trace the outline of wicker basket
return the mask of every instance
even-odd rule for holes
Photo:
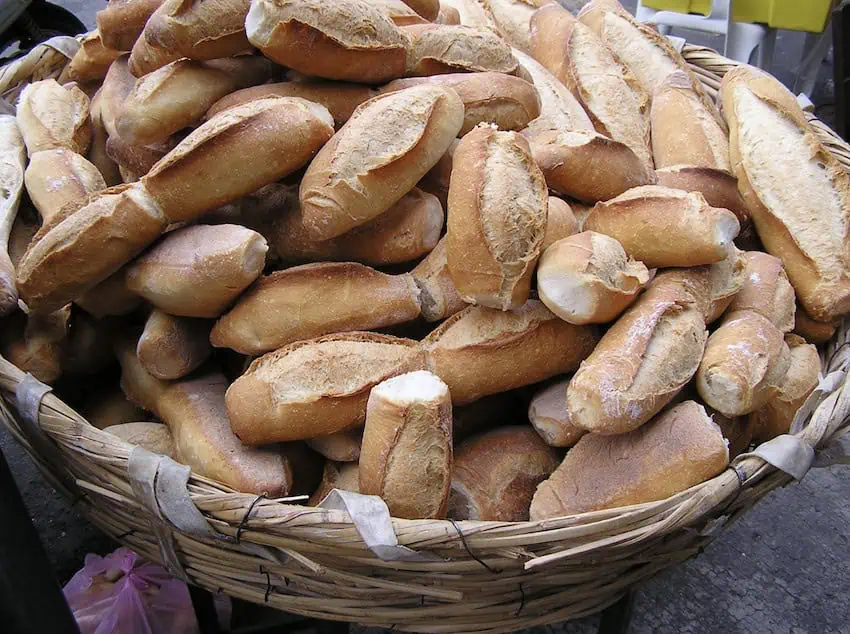
[[[398,544],[428,556],[381,559],[370,550],[347,511],[304,507],[236,492],[195,474],[178,487],[196,520],[203,518],[203,530],[176,530],[173,524],[156,516],[127,473],[132,446],[92,426],[50,392],[39,401],[38,385],[0,357],[0,419],[33,458],[47,479],[101,530],[150,559],[170,564],[174,571],[203,588],[299,614],[421,632],[501,632],[594,614],[617,600],[630,586],[693,556],[769,491],[792,482],[793,478],[755,455],[740,457],[718,477],[664,501],[538,522],[515,523],[391,520]],[[850,355],[850,328],[845,322],[821,352],[826,377],[796,418],[797,449],[822,449],[850,427],[850,394],[846,371]],[[57,75],[68,59],[56,47],[42,46],[0,71],[0,93],[13,96],[26,81]],[[723,74],[737,64],[708,49],[685,45],[683,54],[713,95]],[[815,128],[845,167],[850,168],[850,148],[816,119]]]

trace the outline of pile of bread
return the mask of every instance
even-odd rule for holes
[[[796,411],[818,383],[820,361],[814,344],[827,341],[850,306],[850,179],[819,141],[793,96],[776,79],[745,66],[725,75],[716,105],[670,42],[631,17],[615,0],[593,0],[576,17],[558,5],[529,0],[111,0],[61,77],[32,83],[21,92],[15,116],[2,119],[4,290],[3,356],[48,383],[99,427],[165,454],[236,490],[275,497],[303,493],[316,503],[333,487],[381,496],[395,517],[516,521],[541,519],[662,499],[713,477],[748,446],[788,432]],[[22,181],[38,217],[24,204],[14,220]]]

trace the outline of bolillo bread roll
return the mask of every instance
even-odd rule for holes
[[[793,331],[796,334],[804,338],[808,343],[817,344],[825,343],[831,339],[840,323],[840,319],[834,320],[830,322],[823,322],[817,321],[808,316],[803,307],[797,304],[795,314],[795,323]]]
[[[359,492],[359,466],[357,462],[351,462],[338,464],[331,461],[327,461],[324,466],[323,476],[319,486],[310,498],[307,504],[309,506],[316,506],[334,489],[338,489],[348,491]]]
[[[142,33],[147,21],[156,9],[162,4],[163,0],[110,0],[105,8],[97,12],[96,17],[97,28],[104,46],[115,51],[129,51]]]
[[[117,129],[117,122],[126,99],[134,87],[136,79],[130,72],[127,55],[122,55],[111,64],[99,92],[100,111],[101,121],[109,138],[118,136]]]
[[[443,207],[447,209],[447,200],[450,183],[451,174],[453,167],[453,159],[456,149],[459,144],[459,140],[455,139],[443,155],[434,166],[417,184],[420,189],[437,197]]]
[[[58,82],[63,85],[73,81],[82,83],[100,81],[104,78],[112,62],[121,55],[120,51],[105,46],[99,31],[96,30],[82,36],[80,40],[80,47],[74,56],[60,74]]]
[[[106,432],[116,436],[133,445],[139,446],[151,452],[167,456],[173,459],[177,457],[173,436],[168,426],[160,423],[144,422],[128,422],[103,428]]]
[[[419,297],[422,317],[429,322],[440,321],[455,314],[468,306],[459,294],[449,273],[447,259],[446,239],[444,236],[435,247],[410,273],[419,289]]]
[[[147,372],[156,378],[164,380],[172,380],[182,378],[202,365],[213,351],[209,341],[209,334],[212,324],[208,321],[170,315],[155,308],[148,317],[141,335],[138,341],[136,351],[139,361]]]
[[[655,170],[655,175],[659,186],[691,192],[699,192],[705,197],[710,206],[731,210],[736,216],[743,228],[739,240],[752,231],[749,212],[738,191],[736,178],[730,173],[712,168],[683,165],[675,165]]]
[[[108,137],[105,148],[108,156],[118,167],[120,173],[130,172],[137,176],[132,180],[136,181],[141,176],[145,175],[163,158],[177,145],[178,139],[171,137],[167,138],[160,142],[150,145],[136,145],[128,142],[123,138],[117,135]]]
[[[490,30],[458,25],[427,24],[407,26],[400,28],[409,40],[406,75],[411,76],[424,76],[464,72],[495,72],[509,74],[516,74],[519,66],[507,43]]]
[[[450,388],[454,405],[466,404],[488,395],[535,383],[557,375],[573,371],[592,352],[598,336],[592,327],[580,327],[561,321],[536,300],[530,300],[519,309],[505,312],[483,307],[470,307],[447,320],[425,338],[422,343],[427,353],[429,366]]]
[[[560,240],[549,247],[542,255],[537,272],[537,283],[540,299],[554,313],[566,321],[573,324],[606,323],[613,320],[637,299],[638,295],[651,278],[649,272],[643,264],[629,258],[618,241],[607,236],[589,231]]]
[[[0,333],[0,353],[17,367],[41,381],[50,384],[61,378],[63,353],[67,343],[71,313],[69,304],[60,309],[51,313],[23,315],[19,313],[13,314]]]
[[[128,68],[134,77],[141,77],[154,71],[181,58],[180,54],[175,51],[163,48],[152,43],[142,34],[135,42],[130,53],[128,61]]]
[[[549,0],[482,0],[480,1],[499,34],[514,47],[528,54],[532,54],[532,45],[531,20],[537,8],[546,5]]]
[[[150,302],[164,312],[175,316],[215,318],[222,314],[236,297],[258,277],[263,269],[268,248],[265,239],[258,233],[241,226],[224,224],[220,225],[193,225],[167,233],[163,239],[129,266],[126,275],[127,288]]]
[[[351,429],[334,433],[326,436],[322,436],[306,440],[307,445],[330,461],[341,462],[357,462],[360,456],[363,433],[363,429]]]
[[[528,520],[531,501],[538,484],[549,477],[559,464],[560,458],[557,451],[548,446],[528,426],[508,426],[498,428],[468,439],[456,447],[447,516],[456,520],[519,522]]]
[[[435,374],[421,370],[389,378],[372,388],[368,399],[359,466],[359,491],[364,494],[380,496],[386,503],[392,516],[409,519],[429,519],[445,517],[452,475],[452,405],[448,387]]]
[[[215,347],[228,347],[247,355],[258,355],[294,342],[339,332],[375,329],[409,321],[418,317],[420,310],[417,288],[410,274],[388,275],[357,262],[307,264],[275,272],[258,280],[237,302],[234,307],[217,321],[210,338]]]
[[[319,241],[334,238],[381,215],[410,190],[434,166],[450,145],[463,124],[463,105],[454,90],[432,85],[421,85],[397,92],[378,96],[362,104],[338,133],[321,149],[307,169],[301,182],[299,194],[303,224],[309,237]]]
[[[464,301],[504,310],[519,308],[529,297],[531,279],[541,248],[546,228],[548,201],[545,179],[533,160],[526,139],[514,132],[501,132],[490,126],[482,125],[463,137],[456,150],[448,197],[447,242],[447,261],[451,278]]]
[[[244,374],[231,385],[227,393],[227,410],[234,433],[246,444],[266,444],[270,442],[319,437],[361,425],[365,422],[367,398],[372,387],[390,377],[426,367],[425,355],[418,342],[379,334],[354,332],[327,336],[316,339],[294,343],[256,359]]]
[[[411,8],[426,21],[432,21],[436,20],[439,14],[440,6],[439,0],[403,0],[404,3]]]
[[[100,88],[91,101],[90,110],[90,118],[92,129],[92,140],[86,158],[97,168],[108,187],[112,187],[122,182],[118,167],[108,155],[106,148],[108,137],[103,120],[101,104],[103,92]]]
[[[74,303],[97,319],[109,316],[119,316],[131,313],[140,306],[142,302],[141,298],[133,293],[126,287],[125,280],[126,269],[122,267],[121,269],[75,299]]]
[[[566,457],[549,479],[539,485],[531,503],[530,516],[532,521],[662,500],[717,475],[729,465],[729,453],[720,429],[710,418],[703,407],[694,401],[686,401],[667,410],[641,428],[619,436],[586,435],[568,452]]]
[[[91,141],[92,132],[89,117],[90,100],[81,90],[74,85],[63,87],[53,79],[46,79],[28,84],[20,93],[16,116],[29,156],[43,150],[58,148],[66,148],[84,156]]]
[[[77,209],[94,193],[106,189],[107,185],[97,167],[80,155],[66,148],[58,148],[50,150],[40,151],[33,155],[25,172],[25,183],[31,200],[46,224],[69,204]]]
[[[550,195],[548,199],[548,205],[547,222],[543,242],[541,246],[541,252],[543,252],[551,245],[560,240],[580,232],[578,220],[576,218],[571,207],[568,203],[561,199]]]
[[[566,378],[558,381],[535,393],[530,402],[528,409],[528,419],[534,429],[546,444],[552,447],[572,447],[586,432],[583,428],[573,425],[570,421],[569,412],[566,407],[566,396],[569,389],[570,378]]]
[[[26,157],[26,150],[23,137],[15,117],[11,115],[0,115],[0,189],[4,195],[0,199],[0,316],[5,316],[17,310],[19,297],[16,285],[16,246],[30,233],[22,215],[18,214],[24,184]]]
[[[441,6],[454,8],[458,12],[460,24],[481,29],[489,28],[495,30],[495,25],[492,20],[478,0],[440,0]]]
[[[729,313],[748,310],[758,313],[769,320],[782,332],[787,333],[794,329],[795,312],[796,308],[794,289],[789,282],[779,259],[765,253],[755,251],[743,253],[746,265],[742,287],[729,306]]]

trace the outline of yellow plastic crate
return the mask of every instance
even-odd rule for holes
[[[831,6],[831,0],[734,0],[732,4],[733,19],[740,22],[763,23],[775,28],[814,32],[818,33],[824,31]],[[643,4],[654,9],[708,15],[711,7],[711,0],[644,0]]]

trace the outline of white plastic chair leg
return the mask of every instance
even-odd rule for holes
[[[798,72],[794,87],[795,94],[802,92],[807,95],[812,95],[820,67],[829,50],[832,39],[831,22],[827,26],[822,34],[806,33],[801,63]]]
[[[757,58],[756,62],[758,67],[769,72],[771,67],[775,46],[777,31],[775,28],[768,28],[757,51]]]
[[[725,56],[740,62],[749,63],[751,56],[756,49],[763,41],[767,31],[766,27],[753,24],[731,22],[729,25],[729,32],[727,33],[724,53]]]
[[[635,16],[639,22],[651,22],[654,15],[658,12],[656,9],[644,6],[642,0],[638,0]]]

